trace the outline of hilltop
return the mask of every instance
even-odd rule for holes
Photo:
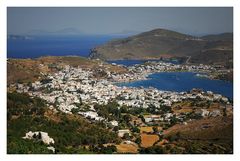
[[[97,75],[98,74],[99,76],[99,70],[103,70],[108,67],[108,70],[113,71],[119,73],[125,72],[126,69],[106,63],[100,60],[91,60],[83,57],[75,56],[47,56],[45,57],[41,57],[34,59],[8,59],[7,64],[7,81],[8,85],[12,83],[26,83],[33,82],[37,80],[43,79],[46,74],[56,72],[66,65],[69,65],[75,67],[80,67],[84,69],[95,69]]]
[[[220,64],[224,65],[228,65],[232,63],[233,55],[233,33],[227,33],[216,35],[208,35],[201,37],[197,37],[180,33],[178,32],[162,29],[157,29],[150,31],[126,38],[111,41],[105,44],[92,49],[89,58],[99,58],[105,60],[112,60],[135,59],[149,59],[172,58],[181,58],[187,60],[188,63]]]

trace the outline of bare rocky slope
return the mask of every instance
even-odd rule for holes
[[[173,31],[162,29],[157,29],[150,31],[126,38],[121,39],[113,40],[103,45],[98,46],[92,49],[89,58],[99,58],[105,60],[112,60],[135,59],[149,59],[172,58],[185,58],[189,63],[220,64],[227,64],[232,63],[233,55],[233,33],[227,33],[216,35],[208,35],[201,37],[197,37],[180,33]]]

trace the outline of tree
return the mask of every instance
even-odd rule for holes
[[[162,147],[158,146],[151,146],[153,147],[146,148],[142,148],[140,151],[141,154],[163,154],[164,153],[164,149]]]
[[[125,133],[123,136],[123,139],[129,140],[130,138],[130,137],[129,133]]]
[[[143,115],[139,115],[139,117],[142,121],[143,122],[145,123],[145,120]]]
[[[171,107],[164,105],[162,105],[161,108],[160,108],[163,113],[171,112],[172,111]]]
[[[156,110],[156,106],[152,104],[151,103],[147,109],[147,112],[150,113],[155,114]]]
[[[122,114],[123,113],[127,113],[128,111],[128,110],[127,106],[124,105],[120,108]]]
[[[79,109],[78,108],[75,108],[71,109],[71,111],[73,114],[77,114],[79,111]]]
[[[153,129],[154,133],[158,133],[159,132],[158,127],[155,127],[154,125]]]
[[[127,114],[123,116],[124,121],[127,123],[131,120],[131,116],[128,114]]]
[[[99,153],[104,154],[111,154],[117,151],[117,150],[116,146],[112,145],[105,147],[104,146],[100,146],[98,150]]]
[[[139,136],[137,139],[136,137],[135,143],[140,144],[141,142],[141,138]]]
[[[119,129],[118,125],[117,127],[116,125],[113,129],[114,132],[117,132]]]
[[[174,114],[170,121],[171,126],[175,125],[177,122],[178,121],[175,115]]]
[[[140,133],[140,129],[138,127],[134,126],[132,129],[133,132]]]

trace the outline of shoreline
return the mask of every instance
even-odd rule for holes
[[[130,85],[127,84],[131,83],[134,83],[147,81],[151,81],[153,78],[148,77],[154,74],[171,73],[190,73],[195,75],[192,77],[197,77],[199,79],[205,79],[209,81],[221,81],[227,83],[231,83],[233,86],[232,82],[218,79],[213,79],[209,77],[204,77],[204,78],[196,76],[198,73],[199,72],[182,71],[161,71],[163,72],[158,72],[152,73],[147,76],[146,75],[146,79],[142,79],[129,81],[116,82],[112,82],[112,84],[117,86],[120,87],[129,87],[140,88],[141,86],[135,85],[137,86],[133,85],[134,86]],[[176,90],[169,90],[161,89],[157,87],[153,86],[142,86],[144,88],[156,88],[158,90],[162,91],[179,92],[187,92],[187,90],[180,91]],[[206,92],[209,91],[211,91],[215,93],[218,93],[218,92],[208,89],[210,90],[208,90],[201,88],[196,87],[194,88],[200,89]],[[219,94],[223,95],[224,96],[225,96],[231,100],[233,100],[233,97],[227,96],[223,94],[219,93]]]

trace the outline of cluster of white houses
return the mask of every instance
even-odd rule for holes
[[[112,100],[116,100],[120,106],[125,105],[133,107],[139,107],[148,108],[149,105],[153,105],[157,108],[163,106],[171,106],[172,103],[181,101],[185,99],[192,99],[199,98],[208,100],[212,101],[217,100],[221,100],[227,103],[228,99],[218,94],[214,94],[211,92],[203,92],[195,93],[179,92],[161,91],[152,87],[148,88],[124,87],[120,87],[116,85],[112,82],[106,79],[98,79],[94,78],[91,70],[84,70],[80,68],[74,68],[67,65],[64,69],[54,74],[48,76],[48,82],[38,82],[32,83],[31,87],[18,84],[18,92],[28,92],[32,96],[37,96],[45,100],[50,103],[55,104],[58,108],[60,110],[66,113],[71,113],[72,109],[77,108],[79,103],[84,103],[88,105],[93,107],[94,104],[106,104]]]
[[[212,101],[220,101],[229,104],[229,99],[219,94],[215,94],[211,91],[205,92],[201,91],[197,92],[181,92],[161,91],[155,88],[150,87],[148,88],[124,87],[120,87],[116,85],[116,82],[130,81],[140,79],[146,79],[148,75],[155,72],[180,70],[197,71],[206,71],[215,70],[213,67],[205,65],[193,66],[181,65],[177,65],[169,63],[159,62],[153,62],[142,65],[136,65],[128,68],[129,73],[121,74],[112,73],[108,71],[105,72],[108,74],[107,78],[98,79],[94,77],[93,71],[90,69],[75,68],[67,66],[58,72],[53,74],[49,74],[44,81],[37,81],[29,85],[17,84],[17,91],[27,93],[31,96],[36,96],[45,100],[50,104],[50,108],[56,107],[59,110],[65,113],[72,113],[75,108],[78,113],[84,117],[94,121],[106,121],[110,127],[118,126],[118,122],[114,120],[109,122],[106,118],[100,117],[94,108],[94,104],[106,104],[113,100],[114,100],[121,106],[125,105],[134,108],[148,108],[150,105],[160,109],[164,106],[170,106],[174,103],[189,99],[198,99]],[[156,121],[169,121],[173,115],[173,113],[166,113],[160,117],[159,115],[151,115],[145,116],[145,123],[150,123]],[[220,111],[208,111],[204,109],[197,112],[204,117],[209,116],[216,116],[220,115]],[[129,129],[121,129],[118,134],[121,138],[126,133],[130,133]],[[86,104],[91,108],[87,110],[83,110],[79,109],[81,104]],[[30,132],[23,138],[31,138],[34,133]],[[177,119],[181,119],[181,115],[179,115]],[[42,133],[44,137],[46,135]]]
[[[148,88],[120,87],[115,85],[116,81],[123,81],[129,80],[130,77],[134,79],[144,79],[149,73],[163,71],[175,70],[182,67],[180,65],[176,65],[169,63],[163,63],[159,63],[154,65],[137,65],[133,67],[129,67],[129,74],[124,74],[120,75],[106,71],[108,74],[108,78],[104,79],[98,79],[94,77],[92,71],[80,68],[75,68],[68,66],[58,72],[53,74],[49,74],[45,81],[36,81],[29,86],[20,84],[17,84],[17,92],[26,92],[30,95],[39,97],[45,100],[50,104],[54,105],[59,110],[66,113],[71,113],[75,109],[79,109],[80,105],[85,104],[91,108],[87,111],[78,111],[78,114],[95,121],[109,121],[104,118],[99,116],[94,107],[95,104],[106,104],[111,101],[114,100],[121,106],[125,105],[134,108],[147,108],[150,106],[155,106],[156,108],[160,108],[164,106],[170,106],[176,102],[180,102],[187,99],[199,99],[213,101],[220,101],[229,104],[229,100],[221,95],[209,91],[207,92],[179,92],[161,91],[152,87]],[[145,122],[150,122],[153,120],[160,119],[168,120],[172,117],[173,113],[166,113],[164,118],[154,117],[153,115],[145,118]],[[210,66],[201,66],[197,67],[189,67],[189,69],[206,70],[212,70]],[[118,122],[113,120],[107,123],[112,127],[118,126]],[[209,115],[211,114],[206,111],[200,111],[201,116]],[[120,131],[118,136],[123,136],[123,134],[128,132],[124,131]],[[219,113],[215,111],[216,112],[210,115],[217,115]]]
[[[176,64],[158,61],[150,61],[143,64],[135,64],[137,65],[127,67],[129,72],[125,74],[112,74],[111,78],[115,81],[120,82],[132,81],[137,80],[142,80],[147,79],[147,76],[153,73],[159,72],[172,71],[184,71],[195,72],[206,73],[205,75],[209,77],[208,74],[209,73],[217,70],[215,66],[205,65],[202,64],[198,65],[188,65]],[[216,66],[219,68],[219,67],[222,68],[220,66]],[[112,64],[115,65],[115,63]]]

